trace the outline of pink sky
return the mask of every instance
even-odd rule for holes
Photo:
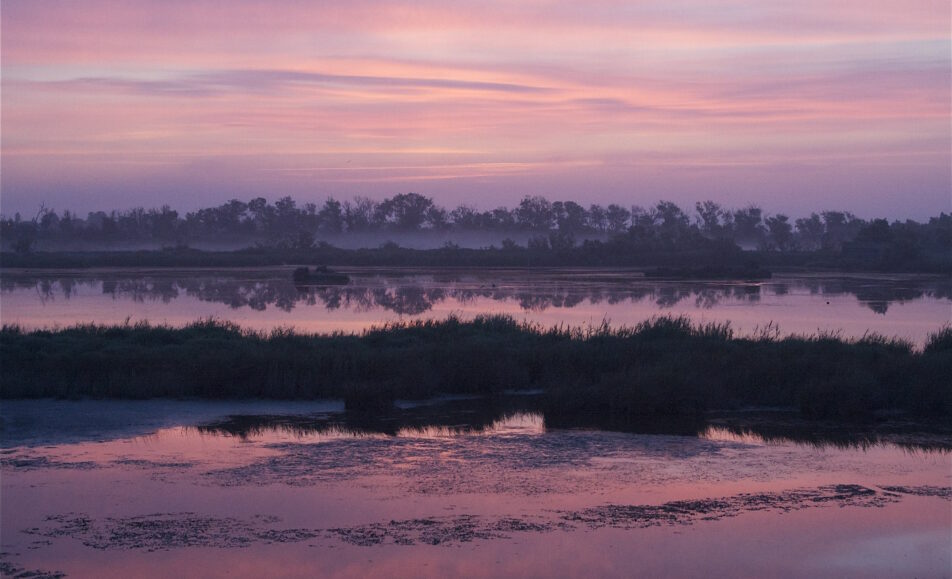
[[[451,208],[462,202],[483,208],[515,204],[526,194],[601,203],[648,204],[666,198],[688,207],[709,197],[731,207],[757,203],[769,211],[798,215],[821,209],[847,209],[860,215],[921,218],[952,210],[952,39],[949,1],[866,1],[712,2],[701,0],[572,2],[568,1],[400,2],[83,1],[3,0],[2,12],[2,212],[32,212],[38,205],[82,211],[166,203],[187,210],[235,198],[294,196],[302,201],[420,192]]]

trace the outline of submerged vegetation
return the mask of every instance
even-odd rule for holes
[[[356,334],[307,335],[281,329],[266,333],[253,332],[225,322],[206,319],[183,328],[137,324],[114,326],[82,325],[64,329],[29,331],[7,325],[0,332],[0,363],[3,369],[3,398],[76,397],[150,398],[155,397],[242,398],[343,398],[350,410],[383,411],[397,398],[419,399],[447,393],[497,396],[516,389],[540,389],[547,422],[579,425],[588,415],[623,427],[652,417],[691,417],[708,411],[760,407],[794,408],[806,419],[861,419],[902,414],[919,417],[948,417],[952,409],[952,328],[947,327],[933,336],[921,352],[905,342],[874,335],[848,341],[829,335],[778,338],[775,332],[739,338],[727,324],[692,325],[686,318],[661,317],[632,327],[544,328],[502,316],[482,316],[468,322],[458,319],[391,324]]]

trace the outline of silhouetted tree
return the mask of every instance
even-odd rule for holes
[[[516,217],[521,228],[539,231],[546,231],[552,229],[554,217],[552,209],[552,205],[545,197],[539,196],[527,196],[521,200],[519,207],[516,210]]]
[[[375,219],[380,224],[390,224],[401,230],[412,230],[419,229],[426,220],[428,210],[434,205],[431,199],[415,193],[397,195],[380,203],[376,208]]]
[[[739,243],[757,247],[762,244],[765,236],[765,229],[762,223],[762,211],[758,206],[751,205],[743,209],[733,211],[734,240]]]
[[[797,233],[797,244],[800,249],[810,251],[818,249],[822,243],[824,227],[819,215],[813,212],[809,218],[799,218],[795,222]]]
[[[792,227],[787,216],[782,214],[779,214],[769,217],[765,221],[768,232],[767,248],[785,251],[790,248],[792,240]]]
[[[606,211],[607,228],[610,233],[619,233],[623,232],[628,228],[631,217],[631,212],[625,208],[616,204],[610,204]]]
[[[318,222],[320,230],[335,234],[339,233],[343,230],[344,224],[344,211],[341,203],[332,198],[328,198],[323,206],[317,215]]]

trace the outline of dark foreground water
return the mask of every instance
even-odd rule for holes
[[[452,399],[420,404],[401,403],[384,421],[348,414],[336,402],[278,403],[6,401],[2,407],[0,570],[4,577],[34,571],[78,577],[449,577],[684,577],[948,577],[952,563],[952,439],[898,435],[892,438],[761,437],[718,424],[677,426],[675,435],[551,429],[532,407],[532,395],[512,396],[504,403]]]
[[[930,334],[952,320],[952,282],[947,277],[890,275],[782,275],[763,282],[725,281],[669,281],[646,279],[636,271],[606,269],[486,269],[475,271],[448,268],[430,269],[339,268],[352,276],[347,286],[323,286],[293,284],[290,268],[216,270],[101,270],[22,272],[6,270],[0,276],[1,321],[31,328],[60,326],[84,322],[121,323],[127,320],[182,325],[201,317],[215,317],[260,330],[283,326],[305,331],[359,331],[372,325],[401,320],[500,313],[544,324],[589,325],[608,320],[614,325],[631,325],[658,315],[685,315],[698,322],[730,322],[741,333],[779,330],[782,334],[832,332],[845,337],[860,337],[869,332],[904,338],[921,346]]]

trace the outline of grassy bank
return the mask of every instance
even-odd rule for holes
[[[421,398],[443,393],[495,395],[511,389],[542,388],[547,419],[588,415],[606,417],[622,425],[649,416],[691,416],[710,410],[762,406],[797,408],[804,417],[862,419],[885,413],[940,417],[952,414],[952,328],[937,333],[920,352],[904,342],[875,337],[850,342],[832,337],[738,337],[725,325],[694,326],[684,318],[660,318],[631,328],[545,329],[517,322],[507,317],[482,317],[470,322],[453,319],[386,326],[356,335],[302,335],[287,331],[255,334],[224,322],[202,321],[180,329],[140,324],[109,327],[87,325],[52,331],[25,331],[9,326],[0,330],[0,362],[3,398],[62,397],[150,398],[155,397],[245,398],[344,398],[351,409],[375,410],[387,407],[394,398]]]

